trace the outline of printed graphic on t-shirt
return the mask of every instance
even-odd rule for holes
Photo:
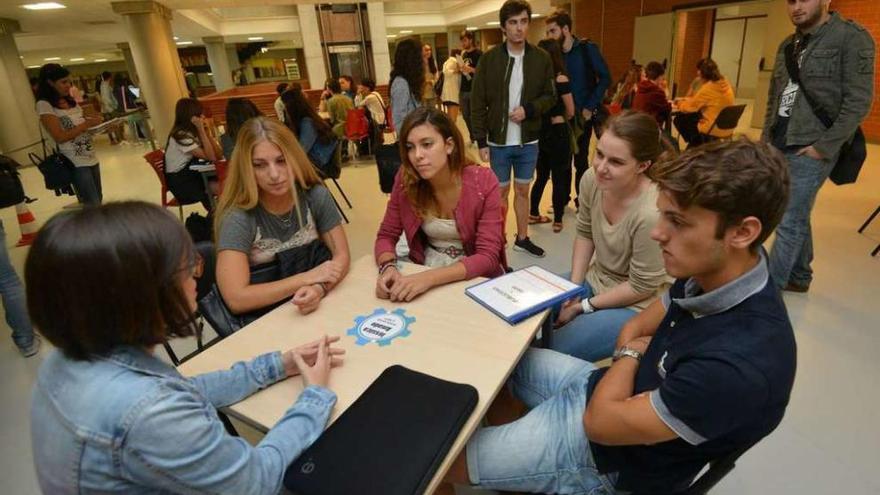
[[[799,90],[799,85],[790,80],[789,80],[780,97],[780,100],[778,112],[778,116],[786,118],[790,117],[792,108],[797,94]]]
[[[306,217],[306,225],[295,233],[285,241],[276,238],[268,237],[264,237],[259,226],[258,226],[249,257],[250,265],[257,265],[270,262],[275,259],[275,255],[279,252],[298,247],[303,246],[318,239],[319,235],[311,211],[308,211]]]
[[[91,137],[89,133],[82,133],[72,140],[74,156],[88,161],[94,158],[94,154]],[[64,130],[68,130],[72,129],[76,126],[71,118],[67,114],[59,117],[61,126]]]

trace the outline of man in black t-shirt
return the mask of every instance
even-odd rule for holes
[[[479,429],[449,471],[447,481],[497,490],[608,495],[616,491],[667,494],[685,490],[707,462],[747,449],[774,430],[783,417],[794,381],[796,352],[792,328],[778,289],[770,280],[762,245],[784,214],[789,188],[787,166],[782,156],[769,145],[743,140],[713,143],[687,153],[672,162],[655,164],[648,171],[660,190],[657,203],[661,216],[651,235],[662,247],[667,273],[678,279],[667,294],[625,324],[619,336],[612,366],[602,369],[573,357],[543,349],[529,349],[511,376],[509,391],[531,410],[513,423]],[[492,405],[499,416],[512,399],[508,396]]]
[[[472,80],[474,76],[479,59],[482,54],[481,50],[476,47],[474,33],[466,30],[461,32],[460,39],[462,52],[461,57],[465,64],[461,68],[462,74],[459,99],[462,114],[470,135],[472,131],[471,124],[471,108],[470,101]]]

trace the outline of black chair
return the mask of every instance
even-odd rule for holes
[[[327,180],[331,180],[334,184],[346,203],[350,210],[352,205],[336,178],[341,174],[341,164],[342,160],[341,151],[342,141],[338,141],[333,153],[333,157],[327,170],[336,171],[336,176],[330,174],[318,167],[315,168],[325,187],[330,191],[326,184]],[[331,192],[331,196],[336,206],[346,223],[351,223],[342,209],[335,196]]]
[[[858,233],[862,233],[880,212],[880,205],[868,218],[858,230]],[[880,243],[871,253],[872,257],[877,255],[880,251]]]
[[[734,105],[723,108],[707,132],[703,136],[704,142],[723,140],[729,140],[733,136],[726,138],[721,138],[711,135],[712,130],[716,129],[723,130],[734,130],[738,125],[738,123],[747,105],[743,104],[741,105]]]
[[[747,451],[751,445],[732,452],[727,455],[709,463],[709,468],[701,475],[686,489],[682,491],[671,493],[668,495],[704,495],[717,485],[721,480],[725,476],[732,471],[738,458]]]

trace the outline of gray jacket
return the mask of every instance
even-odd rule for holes
[[[787,146],[803,146],[812,145],[820,154],[829,159],[836,156],[842,145],[852,138],[857,128],[871,109],[873,92],[875,47],[874,41],[863,27],[832,12],[830,20],[815,31],[805,51],[800,71],[802,86],[794,101],[785,141]],[[777,116],[780,97],[789,80],[785,62],[785,49],[795,39],[793,34],[782,42],[777,53],[769,90],[769,95],[762,138],[769,142]],[[813,99],[821,105],[832,118],[836,116],[832,128],[826,128],[821,121],[813,112],[802,92],[805,85]]]

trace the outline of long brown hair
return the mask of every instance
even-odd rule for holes
[[[629,146],[632,156],[640,163],[649,161],[654,164],[660,161],[672,160],[676,154],[674,148],[657,124],[656,119],[650,115],[639,111],[626,110],[610,118],[604,126],[604,131],[610,132],[616,137],[626,142]]]
[[[538,46],[547,52],[550,56],[553,66],[554,74],[557,75],[561,74],[568,75],[565,66],[561,46],[557,40],[550,38],[546,38],[538,41]]]
[[[433,187],[429,181],[421,178],[414,166],[410,161],[406,147],[409,133],[416,127],[427,124],[433,127],[442,137],[444,142],[451,138],[453,143],[453,149],[448,159],[448,166],[453,177],[459,177],[464,167],[472,165],[466,158],[462,135],[458,129],[445,113],[433,107],[420,106],[408,115],[401,128],[399,136],[400,152],[402,159],[402,184],[407,198],[417,213],[423,216],[427,214],[439,214],[439,206],[434,195]]]

